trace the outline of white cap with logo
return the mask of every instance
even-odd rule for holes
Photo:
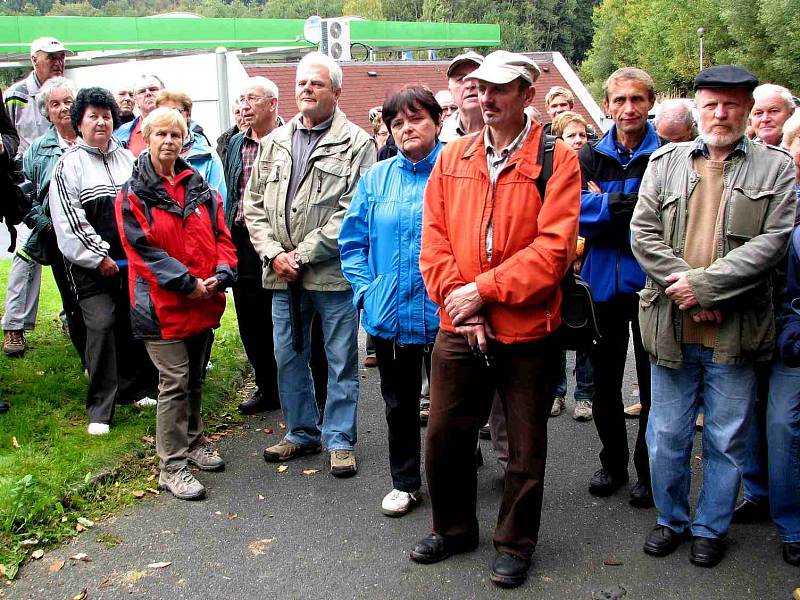
[[[47,53],[53,53],[64,52],[70,55],[74,53],[66,49],[60,41],[52,37],[44,37],[34,40],[31,44],[31,48],[30,53],[32,57],[35,54],[40,51]]]
[[[532,85],[542,73],[535,61],[521,54],[509,52],[504,50],[498,50],[487,55],[481,65],[466,77],[476,79],[499,85],[507,83],[521,77]]]

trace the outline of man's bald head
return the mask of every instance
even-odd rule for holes
[[[673,142],[683,142],[692,140],[695,136],[695,121],[692,109],[692,105],[690,101],[683,99],[673,99],[662,102],[654,123],[659,136]]]

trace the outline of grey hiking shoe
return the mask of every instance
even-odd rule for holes
[[[265,449],[263,455],[266,462],[284,462],[302,456],[312,454],[318,454],[321,450],[321,445],[317,443],[300,445],[295,444],[285,439],[279,442],[279,443]]]
[[[342,478],[352,476],[356,474],[357,470],[355,455],[353,450],[340,449],[334,450],[330,453],[330,471],[333,476]]]
[[[577,421],[583,422],[588,421],[593,419],[592,410],[592,402],[584,400],[579,400],[581,401],[576,401],[576,403],[573,414],[573,418]]]
[[[555,396],[553,402],[550,413],[550,417],[556,417],[560,415],[564,411],[565,407],[565,398],[562,396]]]
[[[204,471],[216,471],[225,469],[225,463],[216,450],[207,445],[200,445],[193,450],[187,453],[187,462]]]
[[[18,357],[23,355],[25,351],[25,339],[23,330],[4,330],[3,352],[10,357]]]
[[[174,472],[168,472],[162,469],[159,476],[159,488],[167,490],[177,498],[184,500],[190,500],[199,499],[205,496],[205,488],[192,474],[188,467],[185,466]]]

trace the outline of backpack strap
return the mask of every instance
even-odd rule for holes
[[[549,180],[552,175],[554,150],[557,137],[543,133],[540,140],[540,146],[537,158],[537,163],[542,167],[538,178],[536,179],[536,183],[542,202],[544,202],[546,186]]]

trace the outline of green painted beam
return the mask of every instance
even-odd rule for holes
[[[40,17],[6,16],[0,18],[0,53],[28,53],[31,40],[44,35],[56,37],[73,51],[192,49],[212,48],[222,46],[229,48],[274,47],[312,47],[302,39],[304,21],[297,19],[247,19],[94,17]],[[437,47],[496,46],[500,44],[500,25],[445,23],[423,23],[368,21],[352,21],[351,26],[351,41],[375,47],[402,47],[407,49]]]

